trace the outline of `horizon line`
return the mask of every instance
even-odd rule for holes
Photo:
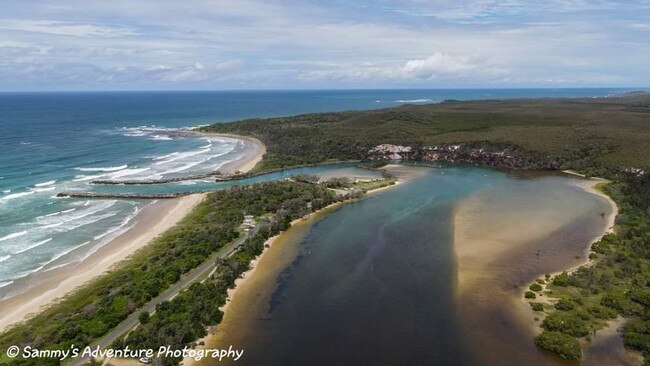
[[[298,92],[321,91],[379,91],[430,90],[563,90],[594,89],[623,89],[642,92],[646,92],[650,91],[650,86],[645,87],[635,86],[588,86],[582,87],[568,86],[566,87],[443,87],[421,88],[414,87],[380,88],[280,88],[258,89],[150,89],[134,90],[124,89],[92,90],[12,90],[0,91],[0,94],[36,94],[59,93],[154,93],[158,92],[162,93],[189,92]]]

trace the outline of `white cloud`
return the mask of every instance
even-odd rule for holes
[[[375,65],[345,66],[334,69],[312,71],[301,74],[299,78],[305,80],[334,80],[351,82],[378,81],[388,81],[394,83],[425,82],[429,81],[472,80],[477,81],[490,79],[505,73],[504,69],[496,67],[485,62],[479,62],[475,59],[462,55],[453,55],[445,53],[435,53],[427,58],[409,60],[399,65],[387,65],[381,66]]]
[[[409,61],[398,71],[402,74],[420,79],[430,79],[445,75],[460,76],[477,69],[477,64],[471,61],[469,57],[459,56],[455,56],[444,53],[437,53],[424,59],[417,59]]]
[[[49,20],[0,20],[0,29],[5,30],[50,34],[55,35],[59,35],[83,37],[96,37],[100,38],[111,37],[120,37],[134,35],[137,33],[127,28],[119,27],[112,27],[89,24],[83,24]]]

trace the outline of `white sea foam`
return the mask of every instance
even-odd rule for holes
[[[150,139],[150,140],[159,141],[167,141],[172,140],[174,139],[168,136],[162,135],[153,135]]]
[[[29,232],[25,231],[20,231],[22,232],[18,232],[6,235],[7,236],[0,237],[0,242],[15,238],[23,236],[27,234]]]
[[[58,227],[64,224],[64,222],[60,222],[58,223],[50,224],[42,226],[37,229],[39,229],[43,230],[44,229],[49,229],[53,228]]]
[[[103,238],[107,236],[108,235],[115,233],[119,231],[118,235],[123,232],[129,229],[127,228],[126,230],[122,230],[138,213],[140,210],[140,208],[136,207],[132,213],[130,214],[123,220],[119,226],[112,228],[101,234],[94,237],[93,236],[93,240],[98,240]],[[131,225],[129,228],[132,227]]]
[[[10,257],[11,259],[11,255],[8,255],[4,256],[0,256],[0,262],[3,262],[9,259]]]
[[[37,192],[38,193],[42,192],[51,191],[56,189],[56,187],[48,187],[44,188],[36,188],[32,189],[33,192]]]
[[[51,180],[46,182],[40,183],[33,185],[36,187],[41,187],[53,185],[55,182],[56,184],[56,180]]]
[[[166,159],[173,156],[180,154],[180,152],[176,151],[178,152],[175,152],[168,154],[156,157],[153,157],[153,160],[161,160]]]
[[[16,193],[13,194],[9,194],[0,198],[0,201],[6,201],[29,195],[36,193],[35,191],[28,191],[24,192]]]
[[[132,132],[130,133],[125,133],[122,135],[129,137],[141,137],[147,135],[143,132]]]
[[[119,231],[114,232],[112,236],[109,240],[111,240],[116,237],[129,230],[135,226],[135,224],[131,224],[133,225],[125,226],[121,225],[119,228]],[[84,260],[93,254],[103,246],[101,245],[96,245],[91,248],[85,253],[83,258],[80,260]]]
[[[3,193],[6,194],[11,192],[11,190],[9,189],[7,190],[3,190]]]
[[[193,167],[203,163],[211,159],[212,158],[206,158],[208,159],[204,159],[184,164],[184,165],[180,166],[170,169],[157,173],[157,175],[162,175],[176,173],[180,172],[185,171]]]
[[[40,271],[44,266],[42,265],[37,266],[39,267],[29,270],[28,270],[15,274],[14,279],[17,279],[22,278],[28,276],[33,273]]]
[[[201,137],[207,144],[190,150],[173,152],[158,156],[151,157],[152,163],[143,167],[126,169],[118,171],[114,174],[103,173],[98,175],[80,175],[75,177],[74,181],[81,182],[100,179],[115,180],[119,181],[121,179],[140,180],[159,179],[171,174],[192,171],[206,171],[213,170],[216,165],[223,165],[211,163],[211,160],[231,152],[244,142],[240,140],[222,137]],[[168,140],[173,138],[168,134],[182,129],[157,127],[153,126],[139,126],[137,127],[124,127],[119,129],[120,133],[132,135],[146,136],[152,139]]]
[[[41,216],[36,217],[37,220],[45,217],[49,217],[59,215],[66,213],[72,212],[76,210],[76,208],[72,208],[70,209],[64,210],[57,212],[48,214]]]
[[[19,254],[30,250],[33,249],[53,240],[53,238],[50,238],[46,239],[30,245],[26,247],[15,252],[13,253],[15,254]]]
[[[105,214],[99,215],[91,217],[85,220],[80,220],[75,222],[74,225],[63,226],[62,229],[58,229],[58,231],[68,232],[87,225],[112,217],[116,216],[119,212],[115,211],[116,212],[112,212]]]
[[[154,163],[154,165],[160,165],[172,163],[172,162],[191,157],[200,154],[208,152],[204,149],[199,149],[197,150],[191,150],[187,152],[181,153],[174,153],[175,155],[171,154],[173,157],[170,158],[165,160]]]
[[[90,243],[90,241],[86,241],[69,249],[58,254],[53,257],[49,260],[43,263],[42,262],[41,269],[51,263],[68,254],[75,250],[80,248]],[[32,273],[34,272],[33,270]]]
[[[117,201],[115,200],[111,200],[109,201],[102,201],[85,209],[76,212],[76,208],[66,210],[53,214],[42,216],[36,218],[36,223],[43,226],[36,227],[39,230],[58,227],[66,223],[77,221],[112,207]],[[71,215],[65,215],[74,211],[75,213]]]
[[[93,237],[93,240],[98,240],[103,238],[110,234],[111,234],[119,230],[125,223],[124,223],[119,226],[111,229],[101,234],[97,235]],[[128,218],[124,221],[128,222],[129,219],[130,221],[130,217],[126,217]]]
[[[146,167],[147,168],[142,168],[126,169],[113,173],[107,175],[111,178],[117,178],[137,174],[150,170],[150,168]]]
[[[0,288],[7,286],[15,282],[13,281],[9,281],[7,282],[0,282]]]
[[[73,178],[73,182],[79,182],[92,180],[98,178],[105,176],[105,174],[101,174],[99,175],[76,175],[74,180]]]
[[[166,132],[179,131],[175,128],[167,128],[157,127],[154,125],[150,126],[126,127],[119,128],[123,135],[124,136],[133,137],[137,137],[150,136],[154,139],[157,139],[167,137],[171,139],[170,137],[160,134]]]
[[[43,271],[44,272],[48,272],[56,269],[61,268],[70,264],[71,263],[64,263],[54,266],[51,267]]]
[[[394,102],[401,103],[429,103],[433,101],[430,99],[422,98],[424,99],[419,99],[401,100],[397,100]]]
[[[75,170],[87,172],[110,172],[122,170],[127,168],[129,166],[127,165],[122,165],[118,166],[100,167],[90,167],[86,168],[82,167],[78,167],[74,168]]]
[[[112,179],[125,176],[137,174],[146,171],[150,168],[136,168],[134,169],[124,169],[118,170],[114,172],[94,175],[81,175],[75,176],[74,182],[80,182],[94,180],[101,178],[107,178]]]

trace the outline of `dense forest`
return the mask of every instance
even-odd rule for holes
[[[101,337],[140,307],[178,281],[183,274],[198,266],[224,246],[242,235],[240,227],[245,215],[265,216],[254,235],[248,238],[236,255],[218,263],[218,271],[208,282],[194,285],[169,302],[162,303],[151,318],[140,318],[145,323],[129,340],[130,344],[148,345],[163,344],[184,345],[205,334],[205,327],[219,323],[221,314],[218,308],[224,301],[227,288],[232,287],[235,279],[248,268],[249,261],[260,252],[265,239],[287,228],[292,220],[337,201],[336,195],[322,185],[285,181],[280,181],[211,192],[188,217],[106,275],[93,281],[36,316],[0,335],[0,348],[5,349],[11,345],[26,346],[42,349],[65,349],[73,345],[82,347]],[[15,365],[58,365],[60,361],[53,359],[3,359],[0,364]],[[171,364],[178,361],[166,361]]]
[[[539,159],[552,157],[564,168],[576,169],[603,165],[630,166],[650,169],[650,94],[637,93],[620,97],[588,99],[532,99],[477,101],[447,101],[439,104],[423,105],[406,105],[390,109],[313,114],[265,119],[253,119],[229,123],[214,124],[200,129],[206,132],[230,133],[257,137],[267,145],[267,155],[258,169],[267,169],[337,160],[365,159],[369,149],[380,144],[406,145],[415,147],[471,143],[475,146],[510,147],[514,154]]]

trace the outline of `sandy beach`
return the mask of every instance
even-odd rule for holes
[[[38,272],[18,283],[24,291],[12,297],[8,297],[0,301],[0,331],[27,318],[87,282],[101,275],[145,245],[168,229],[174,226],[199,204],[205,195],[200,193],[175,199],[158,201],[144,207],[133,219],[132,227],[106,244],[83,260],[78,262],[74,262],[46,272]],[[222,169],[224,173],[231,173],[236,171],[245,172],[250,170],[261,160],[265,150],[264,145],[258,140],[246,137],[228,136],[242,140],[249,146],[243,154],[235,160],[226,164]]]
[[[201,132],[201,134],[213,136],[219,136],[237,139],[246,142],[247,148],[239,158],[225,164],[218,170],[225,174],[233,174],[237,172],[243,173],[252,170],[262,159],[266,151],[265,145],[257,139],[251,137],[227,134],[205,133]]]
[[[454,225],[454,243],[457,262],[457,301],[467,332],[473,338],[472,343],[482,345],[479,354],[485,359],[497,364],[506,351],[513,361],[530,365],[557,364],[559,360],[533,346],[532,338],[540,332],[538,314],[534,313],[527,302],[523,300],[523,293],[531,282],[547,273],[555,273],[581,266],[587,262],[591,244],[613,229],[617,208],[610,198],[594,187],[603,180],[588,180],[576,180],[573,185],[600,198],[590,205],[589,200],[577,199],[579,191],[575,194],[576,200],[552,197],[546,192],[541,192],[532,199],[522,200],[505,192],[487,192],[472,196],[460,203],[456,209]],[[593,364],[612,364],[605,361]]]

